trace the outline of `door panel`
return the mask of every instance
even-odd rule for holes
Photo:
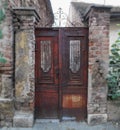
[[[58,108],[59,110],[58,95],[59,88],[58,81],[58,75],[56,74],[59,67],[58,66],[58,32],[50,30],[49,31],[44,29],[43,31],[42,28],[39,32],[39,30],[36,30],[36,35],[40,35],[38,36],[36,36],[36,64],[36,82],[35,107],[35,113],[37,118],[58,118]]]
[[[44,91],[36,92],[36,104],[37,102],[36,107],[35,113],[36,111],[35,115],[36,113],[36,118],[47,118],[45,119],[50,118],[48,119],[53,118],[58,118],[59,114],[58,116],[58,95],[56,91],[50,91],[46,90]]]
[[[35,75],[36,79],[35,102],[35,113],[37,118],[59,118],[63,119],[67,117],[71,119],[82,120],[86,118],[87,112],[87,59],[87,28],[48,28],[44,29],[40,28],[41,29],[36,29],[36,58],[35,69],[36,74]]]
[[[73,118],[77,120],[81,120],[86,118],[87,112],[87,29],[79,28],[65,28],[60,30],[60,51],[61,67],[60,76],[61,98],[61,106],[62,110],[61,114],[63,119],[66,117]]]

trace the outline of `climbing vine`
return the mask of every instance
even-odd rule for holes
[[[1,25],[5,18],[5,10],[7,6],[7,1],[0,1],[0,39],[4,38],[3,37]]]
[[[2,53],[0,51],[0,63],[5,64],[6,63],[6,59],[4,58]]]
[[[4,38],[3,37],[2,28],[2,24],[5,18],[5,11],[7,7],[8,3],[7,5],[7,0],[0,0],[0,39]],[[2,53],[0,51],[0,65],[1,63],[4,64],[6,63],[6,59],[4,58]]]
[[[111,52],[109,65],[109,69],[108,82],[108,97],[111,99],[118,99],[116,98],[120,97],[120,31],[118,34],[118,39],[114,42],[116,43],[112,44],[111,48]]]

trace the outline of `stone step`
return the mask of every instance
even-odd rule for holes
[[[28,112],[16,111],[14,116],[13,119],[13,126],[16,127],[32,127],[33,125],[34,117],[32,112]]]
[[[35,123],[59,123],[60,122],[59,119],[37,119],[36,118]]]

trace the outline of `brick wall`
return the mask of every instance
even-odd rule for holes
[[[10,126],[12,125],[13,111],[14,110],[13,107],[13,74],[13,47],[13,32],[12,21],[12,17],[9,10],[7,10],[9,4],[7,0],[2,0],[1,3],[1,8],[5,16],[3,20],[0,21],[0,28],[2,35],[2,37],[0,39],[0,52],[3,56],[3,58],[8,62],[4,63],[6,64],[0,63],[0,126]]]
[[[109,33],[110,15],[110,8],[106,7],[107,8],[101,7],[92,7],[89,12],[88,14],[89,20],[88,19],[89,27],[89,62],[88,70],[89,74],[88,91],[88,123],[91,124],[102,123],[107,121],[107,83],[106,79],[108,70],[108,66],[109,46]]]

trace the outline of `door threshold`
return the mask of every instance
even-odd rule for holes
[[[76,121],[76,117],[64,117],[66,116],[62,117],[62,121]]]
[[[35,122],[38,123],[59,123],[61,121],[58,119],[36,119]]]

